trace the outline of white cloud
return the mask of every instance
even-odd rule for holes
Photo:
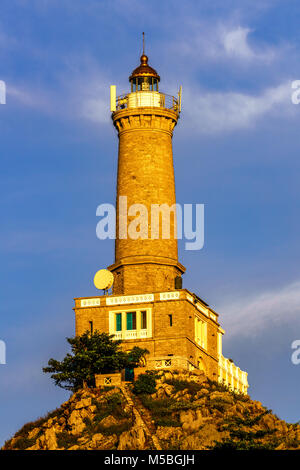
[[[205,60],[221,62],[235,61],[242,64],[257,61],[265,64],[269,63],[282,54],[283,46],[270,46],[254,40],[255,36],[252,28],[238,24],[234,25],[230,22],[226,24],[222,22],[212,24],[188,19],[188,26],[181,33],[181,39],[178,43],[178,38],[170,45],[171,50],[181,55],[181,60],[193,58],[193,64],[197,66]],[[252,32],[253,38],[253,43],[249,42],[249,37]]]
[[[77,67],[74,71],[71,65],[66,68],[63,74],[57,77],[57,84],[55,92],[45,85],[43,88],[26,84],[20,85],[8,81],[6,84],[7,88],[7,106],[14,102],[21,106],[37,109],[43,113],[57,116],[66,119],[82,119],[101,124],[105,124],[109,122],[110,116],[110,107],[109,86],[112,82],[97,69],[94,64],[89,64],[91,68],[87,67],[84,76]]]
[[[249,46],[247,41],[248,35],[251,30],[247,28],[238,27],[237,29],[230,31],[225,32],[223,39],[223,45],[225,50],[228,55],[230,55],[246,59],[251,59],[255,55],[253,51]]]
[[[81,91],[81,95],[76,99],[74,100],[75,106],[77,109],[78,117],[86,119],[92,122],[97,123],[103,124],[109,122],[110,114],[109,80],[103,80],[101,76],[96,79],[90,80],[85,89]]]
[[[253,31],[249,28],[239,26],[234,29],[224,30],[220,35],[221,52],[223,48],[227,56],[238,59],[243,60],[258,60],[271,61],[276,55],[275,50],[270,48],[266,49],[260,47],[259,52],[250,47],[248,40],[249,34]]]
[[[284,323],[290,323],[299,318],[300,310],[300,281],[297,280],[279,289],[270,290],[259,294],[250,296],[247,298],[241,297],[227,303],[219,308],[222,319],[222,325],[226,330],[226,337],[230,337],[239,335],[246,336],[254,336],[266,329],[270,329],[274,325],[279,326]]]
[[[42,93],[37,90],[31,90],[27,88],[12,85],[9,83],[7,83],[7,93],[8,97],[11,97],[21,104],[25,106],[42,109],[49,109],[50,105],[50,99],[48,99],[45,93]]]
[[[211,92],[188,89],[184,90],[183,101],[183,110],[185,114],[187,126],[194,129],[197,128],[197,132],[209,134],[211,133],[226,132],[248,128],[253,126],[259,118],[270,116],[278,116],[284,114],[292,113],[296,110],[291,107],[291,82],[288,81],[276,87],[271,87],[264,90],[261,94],[257,95],[235,92]]]

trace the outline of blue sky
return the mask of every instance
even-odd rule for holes
[[[220,315],[220,322],[225,329],[224,354],[249,373],[250,393],[282,418],[294,422],[300,419],[298,396],[300,367],[291,363],[291,342],[300,338],[299,207],[299,136],[300,106],[291,104],[291,81],[300,79],[300,37],[299,26],[300,4],[296,1],[180,1],[109,0],[2,0],[0,10],[0,78],[7,84],[7,105],[0,105],[1,197],[2,228],[0,234],[1,270],[1,304],[0,337],[7,345],[7,365],[0,365],[0,396],[1,402],[0,441],[7,439],[25,422],[34,419],[61,404],[69,395],[57,387],[40,371],[50,357],[63,358],[67,348],[65,338],[74,334],[73,297],[97,294],[92,282],[93,273],[113,262],[113,242],[96,239],[96,207],[103,202],[114,203],[117,159],[117,136],[110,121],[109,102],[109,84],[116,84],[118,95],[128,91],[128,75],[138,64],[141,51],[141,32],[146,31],[146,49],[150,63],[162,75],[161,90],[175,95],[181,83],[183,87],[183,108],[181,118],[174,134],[174,153],[177,199],[179,203],[205,203],[205,245],[201,251],[186,251],[180,243],[180,260],[187,268],[183,286],[203,297]]]

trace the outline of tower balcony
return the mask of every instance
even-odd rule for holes
[[[116,110],[130,109],[142,107],[147,107],[160,108],[172,110],[177,114],[180,112],[179,101],[176,97],[155,91],[138,91],[121,95],[116,98]]]

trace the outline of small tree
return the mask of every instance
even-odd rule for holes
[[[122,342],[121,340],[113,340],[113,335],[96,331],[92,334],[87,331],[83,335],[67,338],[67,342],[71,345],[71,355],[69,352],[61,362],[52,358],[48,362],[48,367],[43,368],[43,372],[50,373],[52,378],[57,386],[68,390],[75,391],[85,385],[89,387],[94,386],[95,382],[94,378],[95,374],[116,372],[126,368],[133,368],[138,366],[141,360],[148,352],[146,349],[135,347],[129,352],[122,351],[120,346]]]

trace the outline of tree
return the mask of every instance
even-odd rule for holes
[[[52,378],[57,386],[68,390],[75,391],[85,385],[89,387],[94,386],[95,382],[94,374],[115,372],[127,368],[132,368],[137,367],[148,351],[135,346],[131,351],[127,352],[122,351],[120,346],[122,342],[121,340],[112,340],[113,336],[106,333],[100,333],[96,330],[94,333],[86,332],[80,336],[66,338],[71,347],[71,355],[69,352],[61,362],[52,358],[48,362],[48,367],[43,368],[43,372],[50,373]]]

